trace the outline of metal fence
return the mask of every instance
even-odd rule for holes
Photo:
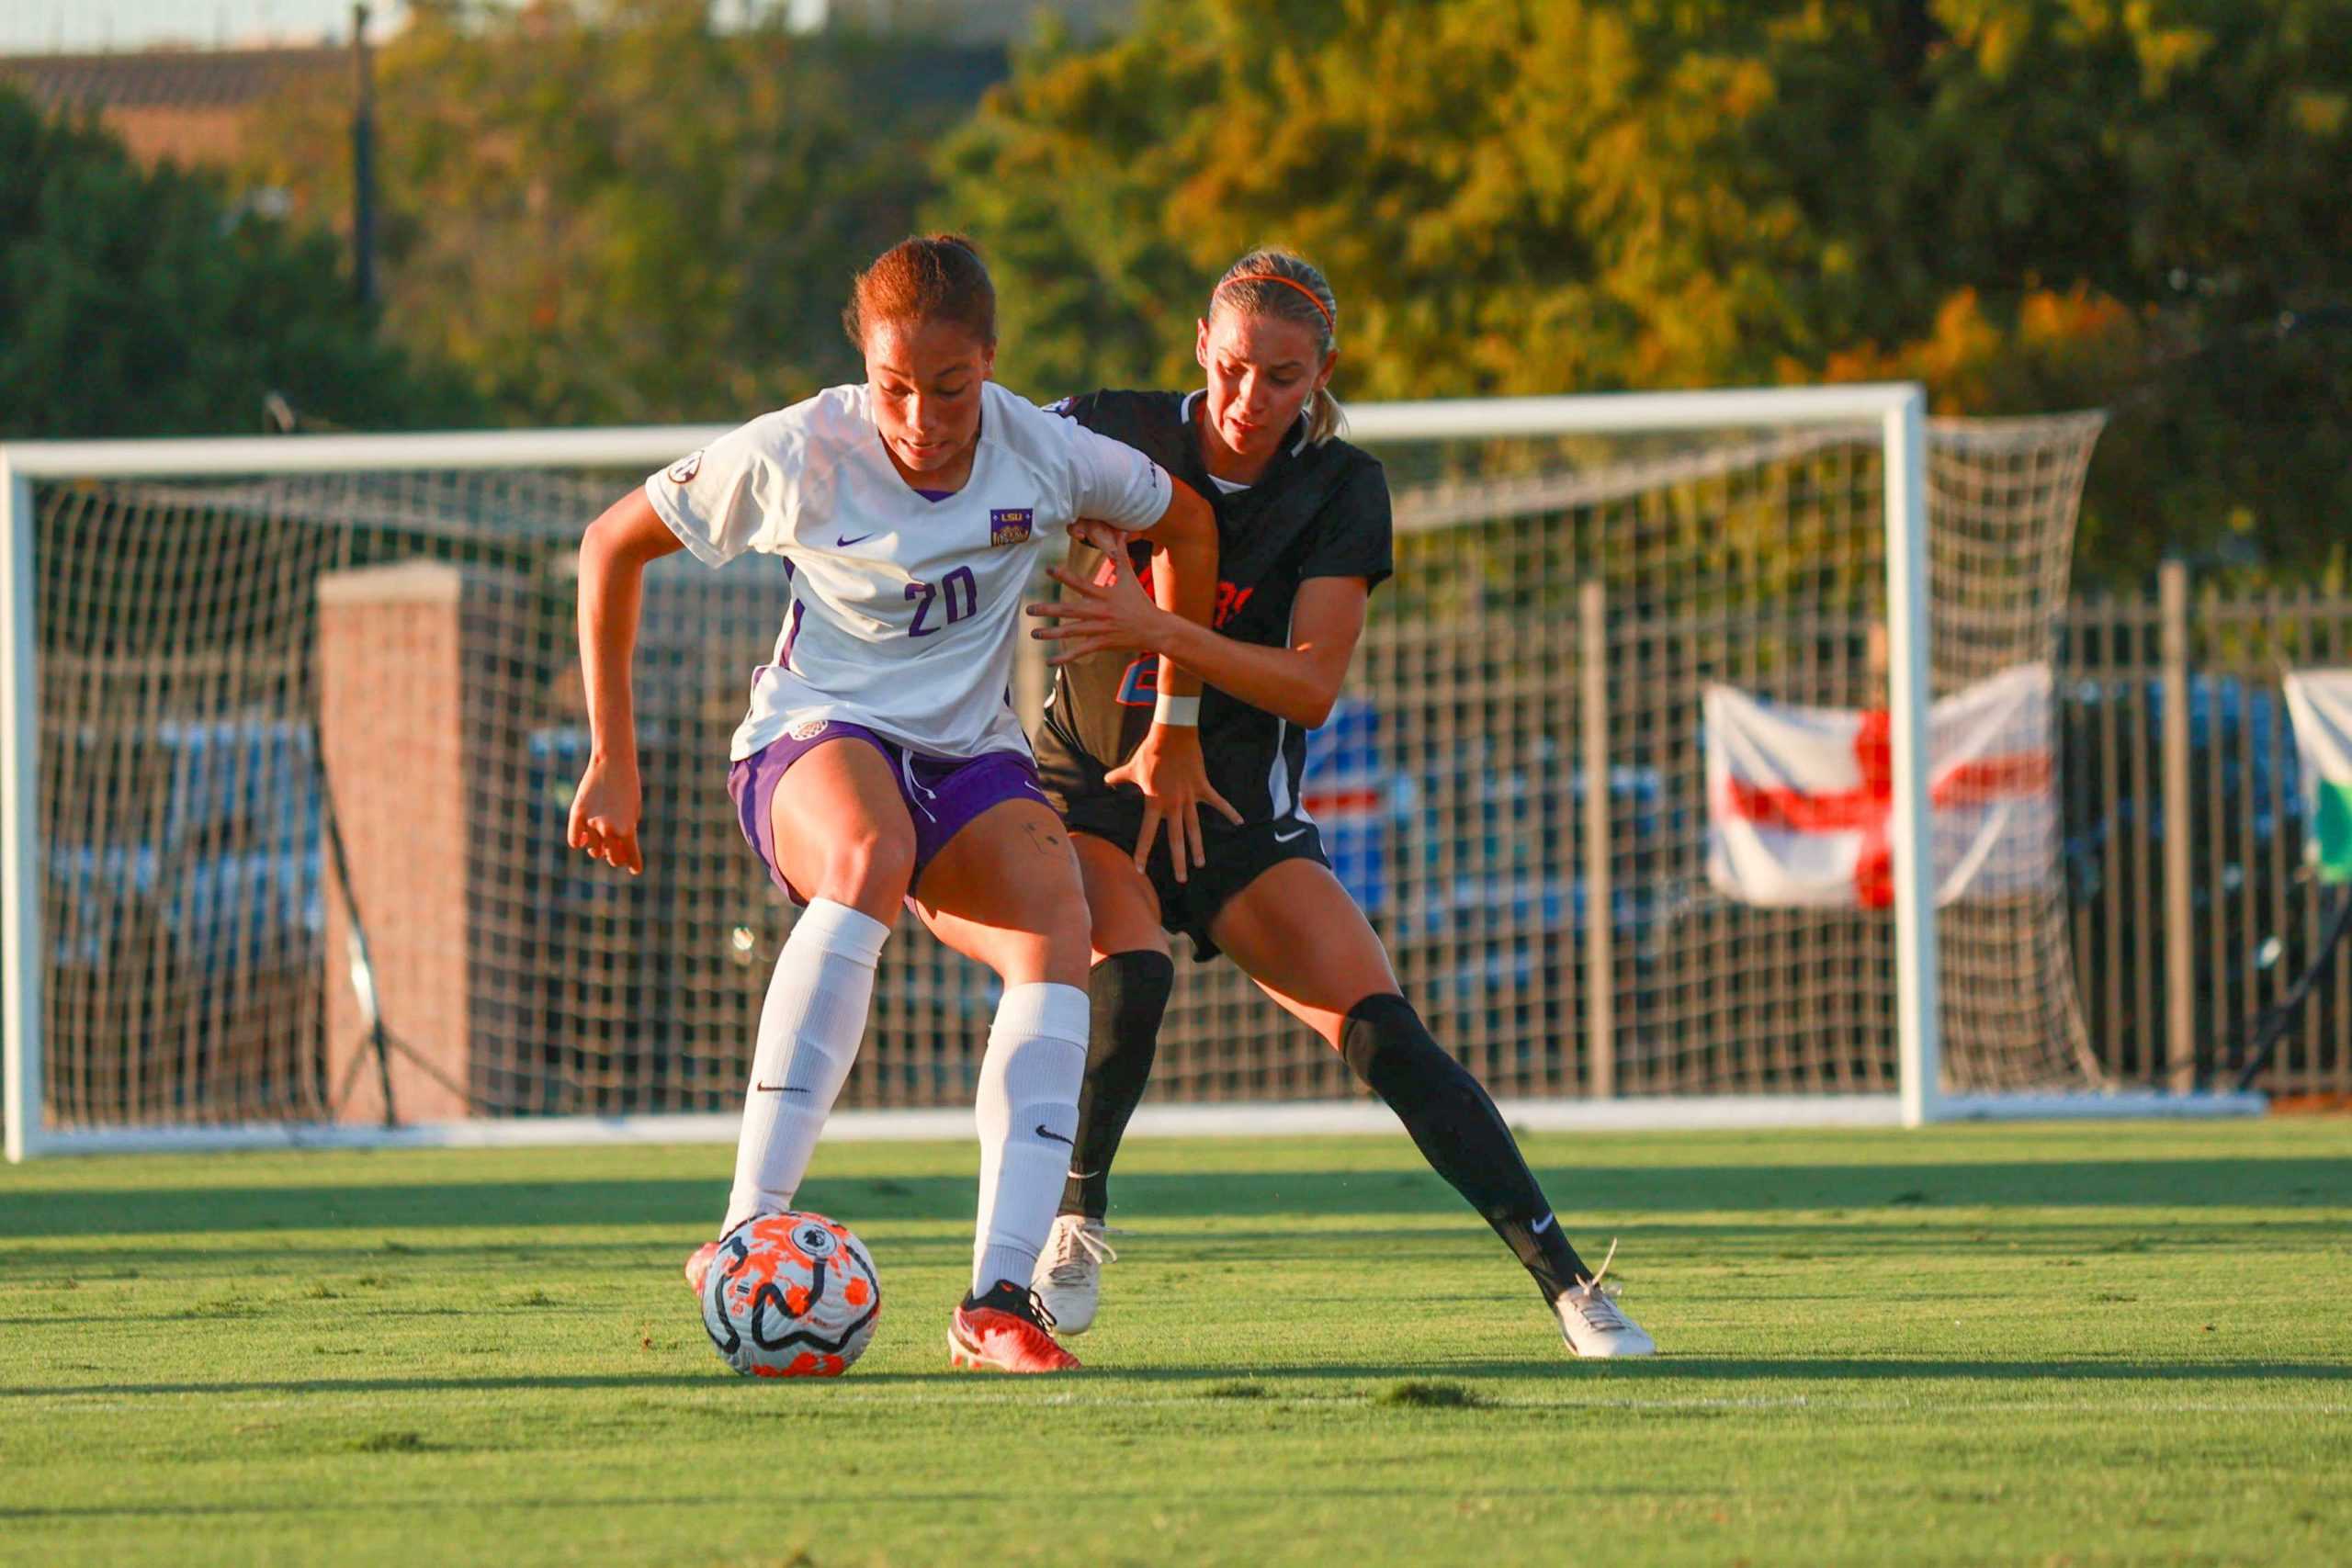
[[[2255,1023],[2312,962],[2344,888],[2323,886],[2305,868],[2295,748],[2278,682],[2285,669],[2352,662],[2352,598],[2199,591],[2171,569],[2154,595],[2074,601],[2060,619],[2056,710],[2068,955],[2090,1056],[2116,1085],[2190,1088],[2233,1079]],[[1549,1096],[1658,1092],[1703,1086],[1734,1092],[1780,1084],[1883,1089],[1893,1083],[1883,1051],[1798,1062],[1766,1048],[1723,1066],[1657,1062],[1644,1045],[1664,970],[1705,955],[1635,952],[1644,931],[1671,931],[1665,947],[1703,940],[1704,898],[1690,898],[1690,865],[1654,865],[1625,851],[1617,868],[1623,918],[1595,924],[1582,900],[1549,919],[1532,896],[1496,899],[1473,937],[1420,935],[1395,915],[1377,919],[1406,987],[1449,1045],[1502,1093]],[[1418,737],[1416,708],[1391,715],[1390,750],[1419,755],[1464,750],[1462,768],[1423,770],[1419,811],[1408,828],[1343,825],[1332,838],[1343,879],[1396,881],[1432,844],[1457,859],[1485,841],[1477,833],[1431,830],[1441,818],[1482,811],[1553,859],[1572,862],[1595,837],[1583,778],[1610,776],[1619,840],[1641,840],[1634,818],[1676,815],[1676,803],[1618,790],[1603,762],[1576,756],[1582,710],[1595,699],[1569,676],[1511,693],[1520,723],[1497,726],[1491,700],[1479,707],[1477,733]],[[1243,976],[1216,964],[1189,968],[1163,1046],[1163,1092],[1194,1100],[1348,1093],[1355,1087],[1329,1053],[1300,1050]],[[2309,1003],[2259,1082],[2275,1094],[2352,1093],[2352,959],[2346,959]],[[1892,1028],[1877,998],[1850,987],[1806,984],[1839,970],[1810,948],[1776,965],[1757,1018],[1800,1021],[1816,1055],[1839,1039],[1883,1039]],[[1515,657],[1559,671],[1624,671],[1643,663],[1643,628],[1566,619]],[[1441,718],[1451,695],[1427,678],[1430,645],[1470,634],[1426,625],[1368,636],[1356,686],[1431,692]],[[1891,964],[1884,917],[1858,913],[1812,922]],[[1337,734],[1317,738],[1342,787],[1352,782],[1344,708]],[[1553,738],[1525,756],[1496,750],[1495,734]],[[1617,951],[1592,952],[1592,938],[1614,928]],[[1616,981],[1605,993],[1591,983],[1596,964]],[[1594,1016],[1606,993],[1615,1016]]]
[[[2282,995],[2314,955],[2334,905],[2352,889],[2323,887],[2305,869],[2294,740],[2278,684],[2283,671],[2352,660],[2352,597],[2199,590],[2179,568],[2167,568],[2154,598],[2088,600],[2071,604],[2063,624],[2059,718],[2065,820],[2064,852],[2076,980],[2093,1051],[2119,1080],[2181,1086],[2233,1070],[2256,1017]],[[2352,1092],[2352,965],[2341,965],[2311,999],[2260,1084],[2277,1094]]]

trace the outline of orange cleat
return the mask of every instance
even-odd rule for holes
[[[958,1370],[992,1371],[1021,1374],[1058,1372],[1078,1370],[1081,1363],[1056,1342],[1049,1331],[1052,1321],[1033,1293],[1007,1281],[1003,1281],[978,1299],[967,1298],[954,1313],[948,1334],[951,1366]]]
[[[684,1267],[684,1279],[697,1297],[702,1296],[709,1269],[718,1254],[720,1243],[714,1240],[703,1244],[692,1253]]]

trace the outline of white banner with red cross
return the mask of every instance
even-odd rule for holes
[[[1886,711],[1810,707],[1768,702],[1725,685],[1710,685],[1703,696],[1711,884],[1730,898],[1764,908],[1885,908],[1892,904],[1890,716]],[[1930,710],[1928,766],[1937,903],[2047,887],[2057,873],[2058,819],[2051,743],[2052,674],[2047,665],[2016,667],[1937,702]]]

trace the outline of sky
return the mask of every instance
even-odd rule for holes
[[[0,54],[123,51],[174,44],[205,47],[270,43],[314,43],[329,37],[338,41],[349,39],[351,0],[0,0]],[[395,29],[406,0],[372,0],[370,34],[379,38]]]
[[[0,55],[130,51],[160,47],[221,48],[347,42],[352,17],[351,0],[0,0]],[[794,30],[813,30],[856,17],[891,20],[902,27],[943,25],[947,35],[977,30],[982,36],[1001,39],[1007,24],[1025,22],[1032,6],[1009,0],[967,8],[967,0],[709,0],[711,21],[719,28],[749,26],[763,18],[780,19]],[[1109,25],[1130,13],[1135,0],[1045,0],[1090,26]],[[370,0],[369,35],[379,42],[396,33],[406,19],[410,0]]]

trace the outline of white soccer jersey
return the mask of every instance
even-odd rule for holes
[[[1135,529],[1156,525],[1170,499],[1169,476],[1135,449],[1038,409],[991,382],[983,385],[981,423],[970,477],[959,491],[933,502],[911,489],[891,462],[873,423],[867,386],[841,386],[752,421],[647,479],[645,490],[656,513],[698,558],[718,567],[748,548],[786,557],[792,592],[771,662],[754,671],[749,710],[731,740],[731,758],[746,759],[787,732],[823,718],[860,724],[914,751],[955,758],[1029,748],[1008,696],[1020,612],[1040,547],[1059,546],[1070,523],[1084,516]]]

